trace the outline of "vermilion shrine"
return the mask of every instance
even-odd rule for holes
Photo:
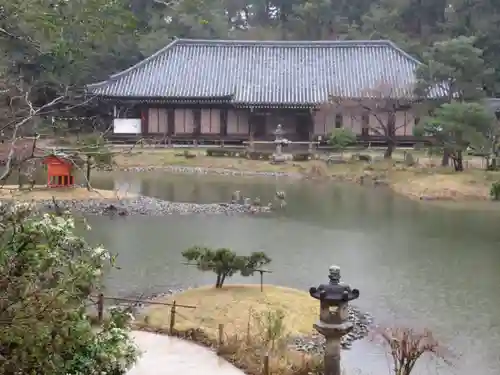
[[[64,156],[53,155],[49,155],[44,158],[43,162],[47,167],[47,183],[48,187],[54,188],[59,187],[69,187],[74,186],[74,176],[72,175],[73,169],[73,163]]]

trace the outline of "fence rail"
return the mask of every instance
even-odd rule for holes
[[[152,305],[156,305],[171,306],[170,313],[170,318],[169,327],[170,333],[174,333],[176,314],[176,309],[179,308],[195,309],[196,306],[189,305],[177,304],[175,300],[171,303],[153,301],[146,299],[136,299],[104,296],[101,292],[100,294],[93,297],[97,297],[97,313],[98,321],[102,323],[104,316],[104,308],[105,300],[134,303],[139,303]]]

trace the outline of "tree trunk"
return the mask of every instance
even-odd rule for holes
[[[91,162],[91,156],[87,156],[86,165],[86,184],[87,190],[91,190],[90,178],[91,172],[91,167],[92,169]]]
[[[387,148],[384,153],[384,159],[391,159],[394,150],[396,145],[395,143],[396,123],[396,116],[395,112],[391,112],[388,116],[387,128],[385,129],[387,145]]]
[[[217,278],[215,287],[217,288],[221,288],[222,284],[221,286],[221,274],[217,274]]]
[[[223,285],[226,277],[226,274],[223,274],[221,278],[220,284],[220,288],[222,288]]]
[[[488,162],[487,170],[492,171],[496,171],[498,167],[497,166],[497,157],[494,155]]]
[[[18,188],[21,189],[22,189],[23,185],[23,179],[21,166],[19,166],[17,170],[18,176]]]
[[[393,139],[391,138],[392,139],[388,139],[387,144],[388,142],[387,147],[384,153],[384,159],[391,159],[395,148],[395,144]]]
[[[493,137],[492,144],[490,151],[490,155],[487,157],[486,162],[487,162],[486,166],[486,170],[491,171],[496,171],[498,167],[497,164],[498,152],[497,141],[498,143],[497,137]]]
[[[455,157],[453,158],[453,162],[455,171],[460,172],[461,172],[464,170],[463,163],[463,157],[462,152],[460,149],[458,152],[457,150]]]
[[[449,166],[450,152],[449,150],[445,148],[443,151],[443,156],[441,161],[441,165],[442,167],[446,167]]]

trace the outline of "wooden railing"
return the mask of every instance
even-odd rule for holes
[[[148,300],[149,299],[136,299],[117,297],[113,297],[105,296],[101,292],[97,297],[97,318],[99,322],[103,322],[104,316],[105,300],[108,300],[118,302],[125,302],[133,304],[137,304],[139,303],[147,305],[154,305],[171,306],[170,313],[170,320],[169,325],[170,333],[174,333],[176,315],[177,313],[176,309],[179,308],[195,309],[196,306],[189,305],[177,304],[175,300],[171,303]]]

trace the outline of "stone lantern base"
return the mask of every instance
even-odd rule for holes
[[[313,326],[319,333],[325,337],[324,369],[324,375],[341,375],[341,367],[340,363],[341,349],[341,338],[353,329],[353,324],[350,322],[346,322],[339,324],[329,324],[319,321]]]
[[[286,155],[283,154],[279,154],[275,153],[272,155],[271,162],[274,164],[281,164],[285,163],[287,159]]]

